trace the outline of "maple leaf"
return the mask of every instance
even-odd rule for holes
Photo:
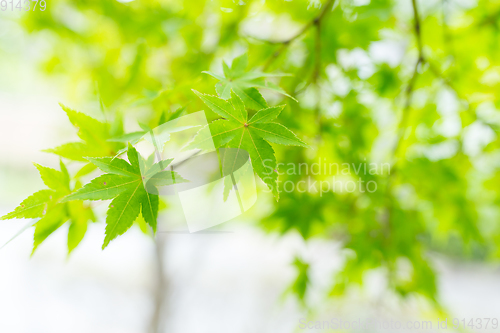
[[[84,157],[98,157],[114,155],[119,149],[123,147],[122,143],[109,141],[112,137],[112,132],[109,125],[101,122],[89,116],[71,109],[61,104],[60,105],[66,113],[72,125],[79,130],[77,134],[82,141],[80,142],[73,142],[64,144],[55,148],[43,150],[46,152],[53,153],[68,159],[83,162],[88,162]],[[84,168],[85,171],[94,171],[88,164]],[[81,176],[87,173],[83,172],[76,175]]]
[[[55,192],[51,190],[41,190],[36,192],[27,198],[23,201],[21,203],[13,212],[7,214],[0,218],[2,220],[25,218],[38,218],[43,216],[48,204],[52,200],[52,196]]]
[[[81,201],[73,201],[67,203],[67,208],[69,216],[69,220],[70,224],[68,231],[68,240],[67,238],[68,253],[70,253],[77,247],[84,237],[87,231],[88,221],[96,222],[97,220],[90,206],[86,205]]]
[[[70,220],[71,224],[68,234],[68,251],[69,253],[78,245],[85,235],[88,221],[95,220],[92,210],[81,202],[76,202],[65,204],[60,199],[71,193],[70,178],[69,174],[62,160],[60,163],[60,171],[50,168],[35,164],[35,166],[39,171],[42,180],[49,189],[44,189],[33,194],[22,202],[14,211],[0,218],[3,220],[17,218],[40,218],[35,224],[34,243],[32,254],[44,240],[65,223]]]
[[[106,200],[113,199],[107,212],[106,225],[106,235],[103,245],[103,249],[108,245],[110,241],[126,232],[141,213],[146,223],[156,232],[159,201],[157,186],[164,186],[187,181],[174,171],[163,171],[173,159],[164,160],[153,164],[154,159],[150,158],[145,160],[130,143],[127,152],[128,162],[119,158],[87,158],[90,162],[106,173],[94,179],[77,191],[65,197],[62,201],[65,202],[75,200]]]
[[[288,94],[281,88],[267,79],[273,77],[288,76],[288,74],[281,74],[265,73],[257,71],[253,71],[249,72],[245,71],[248,66],[248,60],[246,53],[234,59],[230,67],[223,61],[223,68],[224,76],[208,71],[202,72],[210,75],[220,81],[216,85],[216,92],[221,98],[226,100],[230,98],[232,91],[241,98],[248,109],[259,110],[268,107],[267,103],[260,93],[256,88],[264,88],[287,96],[295,100],[293,97]]]
[[[249,154],[253,167],[259,176],[272,191],[275,197],[279,198],[277,183],[277,164],[273,148],[269,143],[310,147],[283,125],[272,122],[281,112],[285,106],[268,107],[260,110],[248,121],[248,113],[242,100],[235,92],[231,92],[231,99],[227,101],[216,96],[208,95],[193,90],[211,110],[225,119],[217,120],[200,130],[192,141],[187,145],[186,149],[198,148],[203,149],[209,148],[212,140],[216,148],[224,147],[237,148],[234,152],[227,154],[222,163],[226,171],[225,174],[235,171],[235,166],[242,163],[236,163],[241,157],[237,151],[244,150]]]

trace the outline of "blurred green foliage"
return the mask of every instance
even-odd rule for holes
[[[278,203],[269,194],[260,196],[273,204],[272,210],[259,216],[263,229],[285,233],[297,232],[305,239],[321,238],[339,242],[354,254],[347,257],[344,269],[332,278],[331,295],[342,295],[353,285],[362,284],[365,273],[373,269],[385,270],[391,289],[403,296],[421,295],[437,303],[436,277],[428,253],[438,251],[465,260],[497,260],[500,252],[499,202],[500,159],[498,93],[500,81],[499,46],[500,3],[493,1],[459,2],[451,0],[436,1],[272,0],[198,0],[132,1],[124,4],[114,0],[92,1],[52,0],[47,6],[47,11],[22,15],[21,21],[25,30],[49,44],[41,66],[47,74],[63,76],[68,80],[67,93],[77,100],[100,100],[113,133],[103,129],[103,135],[121,136],[123,117],[140,121],[153,128],[182,105],[191,113],[204,108],[191,89],[214,95],[219,80],[224,86],[216,91],[229,97],[223,87],[241,84],[232,82],[235,66],[221,68],[222,59],[228,63],[241,54],[248,53],[248,73],[292,74],[245,82],[244,88],[258,88],[271,105],[287,103],[279,121],[311,145],[313,149],[284,146],[274,147],[278,162],[311,164],[320,161],[337,164],[390,163],[390,172],[385,174],[351,173],[344,179],[377,183],[377,191],[282,192]],[[292,288],[300,298],[307,297],[309,263],[296,259],[298,277]],[[302,180],[326,181],[336,174],[289,174],[279,169],[281,184],[289,181],[295,184]],[[120,148],[107,143],[94,156],[106,156],[106,151]],[[404,279],[398,273],[402,265],[410,268]],[[55,151],[65,158],[80,160],[82,155],[75,156]],[[210,70],[215,79],[201,72]]]

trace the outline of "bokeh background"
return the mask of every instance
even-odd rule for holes
[[[500,1],[429,0],[415,1],[224,0],[102,2],[49,0],[45,11],[0,10],[0,216],[12,211],[25,197],[44,187],[33,162],[58,169],[59,157],[42,151],[78,139],[59,102],[105,122],[123,122],[126,133],[139,130],[139,122],[155,125],[162,114],[169,114],[184,105],[189,113],[205,109],[210,120],[215,118],[190,90],[214,94],[217,81],[201,71],[223,72],[222,63],[248,52],[249,69],[292,74],[272,81],[298,100],[261,88],[269,104],[288,104],[279,120],[314,148],[276,147],[279,162],[314,163],[320,158],[334,163],[371,161],[391,164],[391,175],[359,176],[378,183],[376,193],[283,193],[277,203],[261,183],[258,204],[240,218],[222,225],[215,233],[191,234],[165,210],[160,216],[156,239],[134,226],[102,252],[107,202],[93,205],[98,221],[90,224],[82,243],[68,256],[66,244],[68,224],[58,229],[32,255],[34,221],[20,219],[0,221],[0,253],[0,332],[300,332],[299,319],[316,320],[374,318],[382,320],[417,320],[495,318],[500,302],[500,272],[498,266],[500,157],[498,141],[499,35]],[[84,164],[64,158],[73,175]],[[296,174],[282,177],[297,182]],[[471,331],[494,331],[475,327]],[[317,181],[333,175],[319,175]],[[376,327],[369,332],[386,331]]]

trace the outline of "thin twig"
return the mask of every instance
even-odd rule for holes
[[[392,153],[394,162],[389,176],[386,191],[386,197],[387,203],[382,221],[384,222],[384,233],[386,237],[386,242],[388,242],[392,227],[391,224],[392,210],[393,204],[391,194],[392,188],[394,183],[394,179],[397,168],[397,158],[404,136],[411,106],[412,95],[413,95],[415,84],[419,74],[418,69],[425,61],[423,50],[423,45],[421,33],[421,27],[420,18],[417,5],[416,0],[412,0],[412,4],[414,15],[414,31],[417,43],[418,53],[418,58],[415,64],[412,76],[411,77],[406,88],[405,99],[405,103],[402,112],[401,119],[398,126],[396,141]],[[393,272],[390,269],[389,276],[389,281],[391,281]]]
[[[412,0],[412,4],[414,15],[414,31],[417,43],[418,53],[418,58],[415,64],[412,76],[409,81],[406,90],[405,99],[406,99],[401,118],[400,122],[398,126],[398,131],[395,145],[393,151],[393,155],[394,159],[396,159],[403,139],[407,121],[408,121],[411,104],[411,101],[416,81],[419,74],[418,70],[420,65],[424,64],[426,61],[423,51],[423,45],[421,33],[421,26],[419,13],[417,4],[416,0]],[[394,163],[392,172],[391,173],[391,177],[394,173],[397,162],[397,159]]]
[[[421,23],[417,4],[416,0],[412,0],[412,4],[414,12],[414,21],[415,19],[414,28],[417,40],[417,45],[419,53],[419,59],[421,64],[426,63],[431,71],[435,76],[443,81],[448,87],[454,91],[459,99],[466,101],[466,99],[458,90],[454,85],[451,80],[444,76],[438,68],[424,55],[422,39],[421,32]],[[447,28],[445,20],[444,8],[444,4],[445,0],[442,0],[443,12],[443,23],[445,31],[445,35],[447,35],[447,38],[451,38],[447,32]]]
[[[308,31],[311,27],[316,26],[322,21],[328,11],[332,6],[336,0],[328,0],[319,15],[302,27],[302,29],[296,34],[288,39],[281,41],[264,41],[271,44],[279,44],[280,46],[271,56],[266,63],[263,68],[264,71],[268,69],[271,65],[292,42],[300,37]]]
[[[399,152],[406,128],[406,125],[408,121],[411,104],[412,97],[414,90],[416,80],[418,76],[418,69],[420,65],[424,62],[424,58],[419,57],[414,67],[413,73],[407,86],[406,91],[406,97],[405,105],[403,109],[401,119],[398,126],[397,136],[396,143],[393,150],[393,157],[396,158]],[[393,166],[392,174],[394,173],[396,165],[396,161]]]
[[[175,163],[172,163],[170,166],[172,167],[178,167],[189,161],[192,158],[200,154],[202,151],[203,150],[199,149],[183,160]],[[173,169],[172,170],[173,172]]]
[[[420,18],[417,5],[416,0],[412,0],[412,4],[414,15],[414,29],[417,41],[417,45],[420,57],[423,57],[423,46],[421,34],[421,27]]]
[[[458,98],[467,101],[467,100],[459,91],[449,78],[445,77],[440,71],[437,66],[427,59],[426,60],[427,65],[428,64],[429,68],[434,75],[438,78],[442,80],[449,88],[455,92]]]
[[[320,106],[321,98],[321,90],[318,82],[320,74],[321,66],[321,20],[317,20],[315,23],[316,27],[315,42],[315,63],[314,67],[312,80],[316,87],[317,92],[316,93],[317,97],[316,106],[316,116],[319,129],[318,132],[320,134],[322,130],[321,115],[321,104]]]

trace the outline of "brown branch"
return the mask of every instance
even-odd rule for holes
[[[319,133],[318,137],[320,137],[322,128],[321,115],[320,105],[321,97],[321,90],[318,83],[321,67],[321,21],[320,19],[315,22],[316,27],[315,42],[315,63],[312,78],[312,80],[316,86],[317,93],[316,112],[316,119],[319,128],[318,133]]]
[[[424,56],[423,45],[421,33],[421,23],[417,4],[416,0],[412,0],[412,4],[414,12],[414,21],[415,19],[414,27],[419,55],[419,62],[422,64],[426,63],[431,71],[436,77],[440,79],[451,89],[456,93],[458,98],[466,101],[465,97],[461,95],[457,88],[454,85],[451,80],[444,76],[440,71],[428,58]],[[442,0],[443,10],[443,24],[445,28],[445,33],[446,35],[447,28],[445,20],[444,8],[444,4],[445,0]],[[408,101],[411,97],[409,95],[407,102],[408,105]],[[449,33],[447,38],[450,38]]]
[[[332,6],[336,0],[328,0],[319,15],[302,27],[302,29],[296,34],[290,38],[282,41],[264,41],[271,44],[279,44],[280,46],[271,56],[266,63],[263,68],[264,71],[268,69],[271,65],[291,43],[300,37],[308,31],[311,27],[319,25],[325,16],[328,11]]]
[[[418,69],[420,65],[424,62],[424,58],[419,57],[414,67],[413,73],[411,78],[406,89],[406,100],[405,105],[403,109],[401,119],[398,126],[396,142],[395,146],[394,146],[392,155],[395,160],[399,152],[406,128],[406,125],[408,121],[410,108],[411,106],[411,101],[414,90],[415,83],[418,76]],[[397,159],[393,165],[391,175],[392,175],[396,172]]]
[[[321,65],[321,20],[316,23],[315,45],[315,62],[312,79],[314,83],[317,83],[319,77]]]
[[[423,58],[423,46],[421,34],[421,26],[419,13],[418,8],[416,1],[417,0],[412,0],[412,4],[414,15],[414,29],[417,41],[417,45],[419,52],[419,56]]]
[[[387,202],[382,220],[384,226],[383,228],[386,239],[385,242],[388,247],[388,244],[391,231],[391,218],[393,207],[393,203],[391,193],[397,168],[397,158],[404,136],[411,106],[411,101],[415,86],[415,84],[419,74],[418,69],[425,61],[423,50],[423,45],[421,33],[421,23],[416,0],[412,0],[412,4],[414,15],[414,30],[418,51],[418,57],[413,70],[413,73],[406,88],[405,100],[406,99],[402,112],[401,119],[398,126],[396,141],[392,153],[392,157],[394,161],[388,180],[385,197]],[[391,280],[392,271],[390,272],[389,280]]]
[[[406,101],[402,113],[401,120],[398,126],[398,131],[395,145],[393,151],[392,157],[396,159],[400,148],[406,127],[407,122],[409,117],[409,113],[411,105],[411,101],[414,90],[416,80],[419,74],[418,70],[420,65],[424,64],[426,60],[425,59],[423,51],[423,46],[421,32],[421,26],[419,13],[417,4],[416,0],[412,0],[412,3],[414,15],[414,31],[417,43],[418,53],[418,58],[415,64],[414,68],[413,73],[408,83],[406,90]],[[394,173],[397,162],[397,159],[394,163],[392,172],[391,173],[391,177]]]

